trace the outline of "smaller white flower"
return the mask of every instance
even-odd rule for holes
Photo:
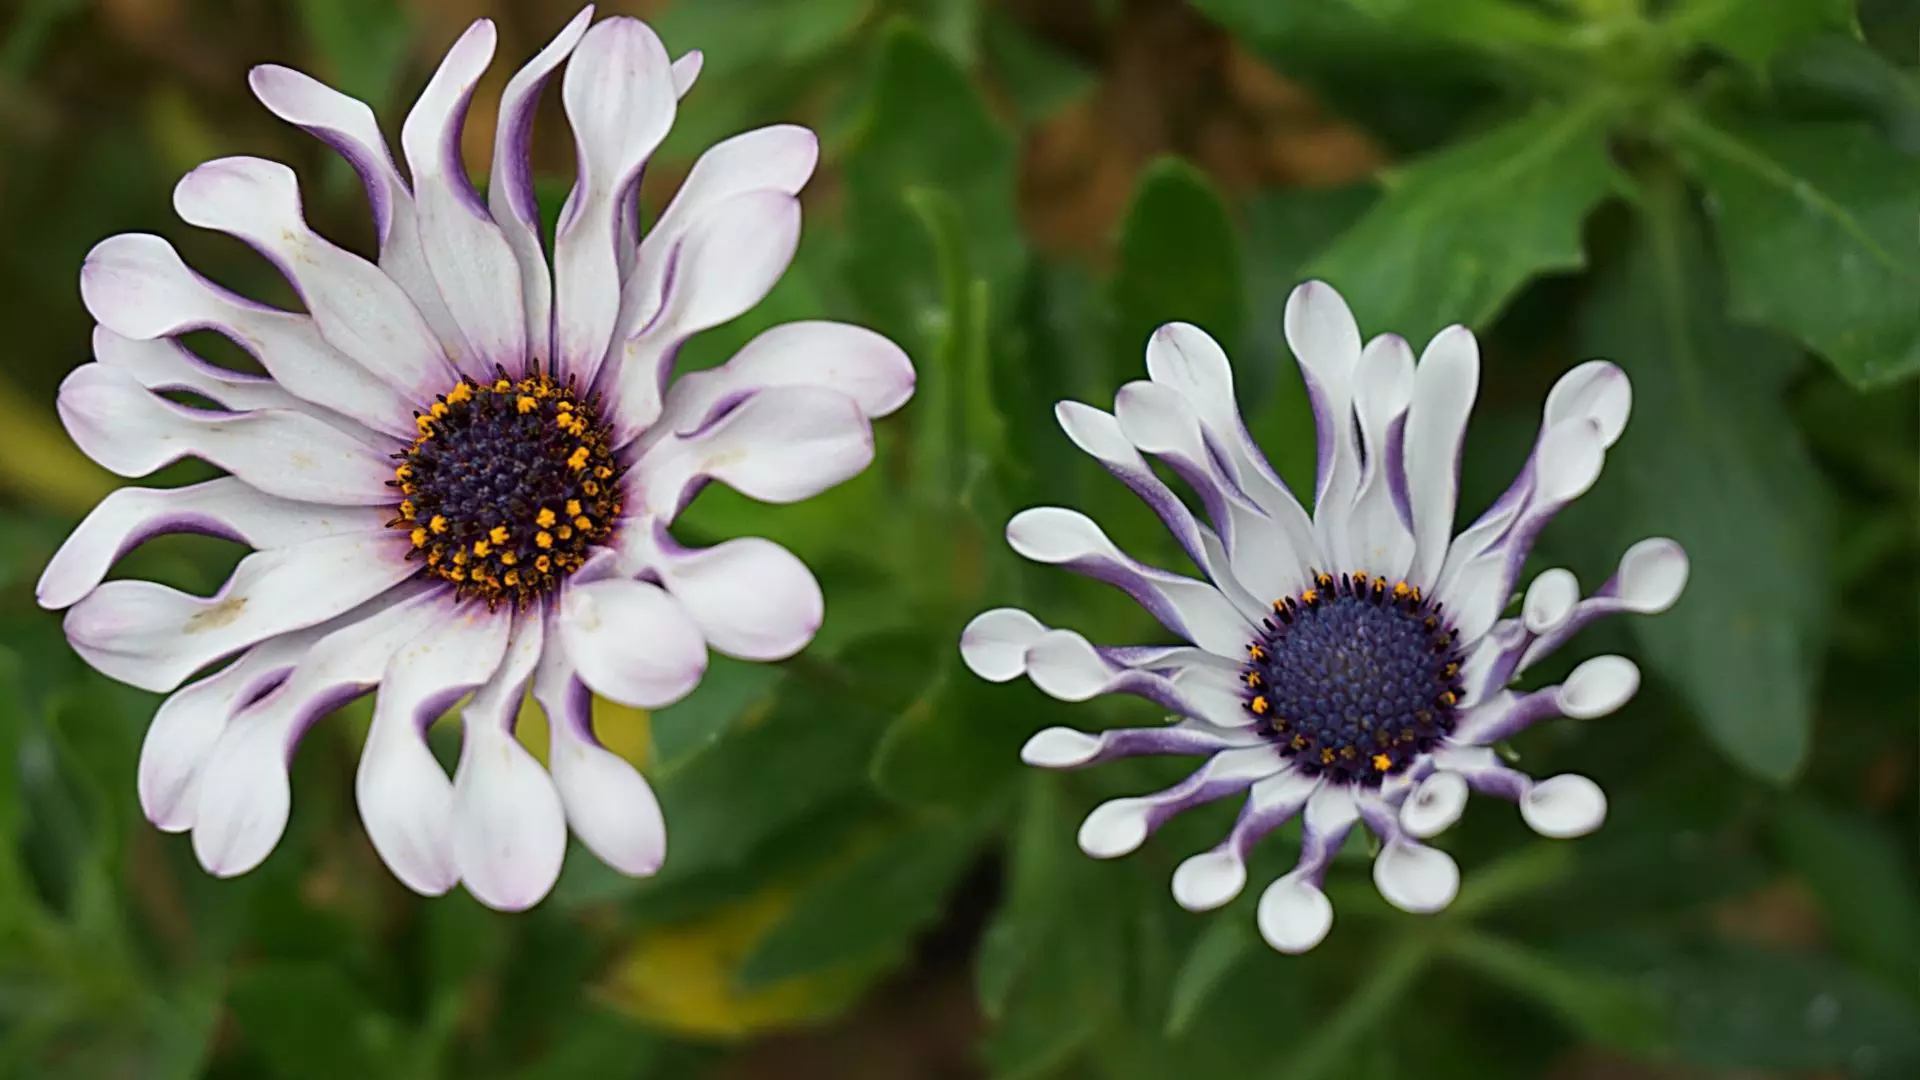
[[[1244,794],[1244,807],[1225,842],[1182,863],[1171,882],[1176,901],[1195,912],[1222,906],[1243,891],[1251,847],[1290,818],[1303,817],[1302,849],[1296,869],[1266,887],[1257,908],[1260,931],[1276,950],[1303,953],[1325,938],[1334,914],[1321,886],[1329,864],[1356,822],[1380,837],[1373,878],[1386,900],[1409,912],[1438,912],[1455,898],[1460,872],[1448,854],[1422,843],[1456,822],[1471,790],[1515,800],[1527,824],[1544,836],[1573,837],[1597,828],[1607,812],[1604,793],[1584,775],[1534,780],[1502,763],[1491,747],[1544,717],[1600,717],[1624,704],[1638,688],[1639,670],[1627,658],[1605,655],[1580,664],[1563,684],[1520,695],[1506,685],[1600,615],[1662,611],[1678,599],[1689,568],[1675,541],[1650,539],[1629,548],[1613,578],[1584,600],[1571,573],[1550,569],[1533,579],[1517,617],[1501,618],[1538,532],[1554,514],[1589,488],[1628,418],[1631,388],[1619,368],[1596,360],[1567,372],[1549,394],[1538,439],[1518,479],[1474,524],[1453,536],[1460,453],[1479,378],[1478,343],[1463,326],[1442,330],[1417,360],[1405,340],[1388,333],[1364,344],[1345,302],[1327,285],[1310,281],[1289,297],[1284,326],[1315,410],[1319,449],[1313,516],[1309,516],[1260,453],[1239,416],[1227,356],[1202,330],[1177,322],[1158,329],[1147,347],[1148,380],[1122,386],[1111,413],[1067,400],[1055,412],[1068,437],[1149,504],[1207,580],[1144,566],[1120,552],[1090,518],[1060,507],[1026,509],[1007,524],[1008,543],[1023,556],[1091,576],[1122,589],[1189,645],[1102,647],[1014,608],[985,611],[966,627],[959,647],[973,672],[998,683],[1026,674],[1043,692],[1070,702],[1116,692],[1141,696],[1179,715],[1169,726],[1087,733],[1057,726],[1034,734],[1021,752],[1027,764],[1064,770],[1135,755],[1205,755],[1201,768],[1171,789],[1099,805],[1079,829],[1079,846],[1096,859],[1129,854],[1175,813],[1205,802]],[[1207,518],[1203,524],[1142,456],[1150,453],[1193,491]]]
[[[910,397],[915,377],[904,351],[871,330],[830,322],[798,322],[766,330],[720,367],[671,380],[675,354],[687,338],[751,309],[782,275],[798,244],[801,190],[818,159],[814,133],[786,124],[745,132],[708,150],[644,238],[638,230],[637,182],[701,67],[697,51],[672,62],[654,31],[631,17],[591,23],[589,6],[505,86],[487,200],[473,190],[458,152],[471,95],[495,52],[494,24],[480,19],[452,47],[401,128],[410,181],[402,179],[370,108],[298,72],[266,64],[249,81],[266,108],[338,149],[364,180],[380,243],[377,264],[331,244],[306,226],[294,172],[275,161],[229,157],[193,169],[173,193],[182,219],[244,239],[279,266],[308,311],[281,312],[199,278],[159,236],[119,234],[94,247],[81,274],[97,357],[62,383],[59,413],[77,444],[103,466],[131,478],[192,455],[232,474],[180,489],[121,488],[85,518],[47,567],[37,589],[81,656],[103,674],[168,697],[155,715],[140,758],[139,793],[148,817],[166,831],[190,831],[199,862],[222,877],[257,867],[284,833],[291,803],[287,764],[306,728],[340,703],[380,688],[355,792],[370,840],[400,881],[427,895],[464,885],[492,907],[526,909],[548,893],[560,870],[568,829],[615,870],[648,875],[665,859],[665,822],[645,779],[594,737],[591,694],[642,708],[670,704],[699,683],[710,649],[753,661],[786,658],[807,646],[824,617],[820,586],[800,559],[768,540],[742,537],[700,551],[677,545],[667,527],[710,480],[774,503],[802,500],[859,473],[874,456],[870,423]],[[210,532],[255,547],[215,597],[195,597],[152,582],[102,580],[121,555],[153,535]],[[578,150],[578,175],[546,257],[527,156],[540,91],[565,61],[561,94]],[[244,375],[199,360],[178,336],[214,329],[252,353],[271,377]],[[467,694],[460,761],[451,780],[427,748],[427,725]],[[512,730],[528,686],[550,721],[548,770],[517,743]],[[160,395],[184,389],[217,405],[190,409]]]

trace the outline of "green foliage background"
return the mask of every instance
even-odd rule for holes
[[[367,0],[15,0],[0,28],[0,807],[0,1077],[360,1080],[725,1077],[1420,1078],[1920,1075],[1920,894],[1915,878],[1920,318],[1920,4],[1899,0],[1200,0],[688,0],[642,6],[675,52],[704,49],[707,67],[655,172],[670,176],[717,136],[783,117],[819,127],[826,152],[798,262],[760,309],[695,341],[685,362],[710,365],[768,323],[823,314],[873,324],[908,347],[922,375],[917,399],[881,430],[882,459],[860,479],[806,505],[768,509],[710,489],[681,526],[684,537],[768,534],[808,559],[830,597],[826,629],[802,658],[769,668],[719,661],[695,696],[653,716],[609,715],[660,790],[672,839],[662,875],[629,882],[575,850],[555,895],[524,917],[490,914],[464,895],[422,902],[387,878],[358,829],[348,784],[365,705],[321,725],[298,755],[290,835],[259,872],[216,882],[138,813],[132,771],[153,700],[86,671],[30,595],[39,566],[111,480],[71,450],[51,413],[52,389],[88,348],[75,280],[85,249],[115,230],[162,231],[213,277],[267,301],[292,297],[239,246],[181,228],[166,207],[173,179],[201,158],[255,152],[297,164],[315,223],[364,249],[369,228],[349,171],[247,99],[246,64],[295,61],[373,102],[390,129],[466,17],[501,16],[514,63],[571,14],[561,3]],[[1335,871],[1333,936],[1307,958],[1281,958],[1257,941],[1250,895],[1210,917],[1183,913],[1167,894],[1172,866],[1219,835],[1230,807],[1191,813],[1127,860],[1095,864],[1073,848],[1077,819],[1100,798],[1162,786],[1180,763],[1123,764],[1073,776],[1028,775],[1015,751],[1040,726],[1152,720],[1127,703],[1064,704],[966,674],[953,645],[978,609],[1012,602],[1106,641],[1149,640],[1154,628],[1122,599],[1011,557],[999,529],[1016,508],[1061,501],[1090,511],[1137,556],[1178,566],[1170,540],[1051,423],[1057,398],[1103,403],[1141,371],[1145,333],[1175,317],[1201,323],[1229,348],[1256,436],[1296,482],[1309,472],[1311,426],[1278,326],[1286,289],[1307,276],[1339,286],[1370,333],[1393,329],[1416,341],[1457,320],[1483,334],[1486,382],[1466,458],[1467,509],[1500,491],[1520,461],[1551,379],[1579,359],[1604,355],[1633,375],[1635,414],[1598,487],[1549,532],[1537,560],[1599,583],[1631,540],[1671,534],[1691,552],[1694,580],[1670,614],[1589,631],[1573,653],[1625,650],[1650,674],[1637,701],[1605,721],[1551,724],[1517,743],[1530,770],[1592,773],[1614,805],[1602,832],[1570,846],[1534,840],[1500,804],[1478,803],[1447,840],[1468,882],[1453,910],[1424,920],[1392,911],[1374,895],[1357,848]],[[1281,76],[1389,163],[1349,183],[1284,186],[1168,156],[1138,168],[1124,215],[1090,252],[1039,243],[1030,173],[1061,118],[1126,98],[1118,44],[1170,28]],[[143,548],[128,571],[210,592],[238,552],[172,537]],[[556,205],[569,168],[554,114],[541,134]],[[1285,833],[1262,852],[1253,881],[1291,863]]]

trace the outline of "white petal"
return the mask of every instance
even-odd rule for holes
[[[392,462],[385,453],[307,414],[281,410],[230,413],[184,407],[151,393],[126,373],[95,363],[76,368],[61,384],[57,407],[67,431],[86,455],[120,476],[144,476],[185,457],[197,457],[226,470],[263,492],[293,500],[340,505],[377,505],[391,503]]]
[[[652,788],[631,764],[603,747],[593,733],[590,692],[576,676],[559,643],[550,641],[535,680],[534,692],[549,720],[549,759],[568,822],[584,844],[608,865],[628,875],[643,876],[656,872],[666,856],[665,823]]]
[[[90,251],[81,275],[81,294],[89,313],[115,333],[140,341],[202,329],[217,330],[253,355],[276,381],[290,393],[380,431],[411,439],[413,401],[403,390],[335,349],[323,339],[312,318],[260,305],[214,285],[189,269],[166,240],[145,234],[122,234],[104,240]]]
[[[1690,567],[1686,553],[1677,542],[1665,538],[1650,538],[1634,544],[1622,557],[1610,591],[1628,610],[1645,614],[1664,612],[1677,601],[1688,580]]]
[[[1456,772],[1438,771],[1426,778],[1401,806],[1399,821],[1407,835],[1420,839],[1433,837],[1451,827],[1461,817],[1469,796],[1467,781]]]
[[[1245,790],[1257,781],[1273,775],[1285,767],[1285,759],[1268,746],[1258,746],[1216,753],[1186,779],[1167,789],[1150,795],[1113,799],[1095,808],[1083,822],[1078,834],[1078,844],[1089,857],[1104,859],[1117,857],[1135,850],[1155,829],[1183,810]]]
[[[1364,458],[1355,502],[1344,524],[1345,551],[1329,551],[1336,565],[1397,581],[1407,575],[1414,554],[1414,540],[1396,497],[1396,484],[1404,493],[1404,425],[1415,382],[1415,361],[1409,345],[1397,335],[1388,334],[1375,338],[1363,351],[1355,378],[1355,406]]]
[[[375,850],[400,881],[422,895],[439,895],[451,889],[459,877],[453,850],[454,789],[427,743],[427,729],[454,701],[486,683],[499,667],[515,620],[473,604],[450,614],[396,651],[388,662],[356,776],[355,792],[360,815]]]
[[[707,665],[706,643],[699,628],[682,603],[657,585],[619,578],[567,585],[562,592],[559,621],[561,642],[576,665],[581,679],[596,692],[615,701],[641,708],[661,707],[681,698],[698,683]]]
[[[1467,563],[1440,599],[1455,631],[1456,640],[1462,646],[1470,646],[1481,639],[1493,626],[1508,602],[1509,560],[1503,551],[1494,549]]]
[[[496,364],[515,370],[527,354],[527,326],[522,294],[520,266],[514,250],[469,182],[461,154],[461,130],[473,90],[493,58],[497,35],[491,20],[477,20],[451,48],[403,123],[401,142],[414,182],[420,243],[428,270],[465,346],[452,359],[461,372],[474,379],[490,377]]]
[[[703,431],[667,439],[650,448],[634,467],[643,506],[649,512],[667,521],[678,514],[705,479],[717,480],[752,498],[769,503],[788,503],[808,498],[859,473],[871,462],[874,451],[871,430],[857,403],[844,395],[816,387],[792,386],[759,391]]]
[[[527,348],[526,369],[546,371],[551,349],[552,282],[541,239],[542,226],[534,189],[530,157],[534,116],[544,87],[554,70],[571,54],[588,28],[594,9],[590,6],[583,8],[545,47],[513,76],[503,93],[496,132],[488,195],[491,215],[512,251],[519,270]],[[509,371],[523,370],[516,364],[507,364]]]
[[[107,582],[68,610],[64,625],[72,646],[92,667],[118,680],[156,693],[171,690],[198,669],[266,638],[323,622],[401,583],[414,573],[413,565],[405,561],[406,538],[388,530],[378,535],[346,534],[246,556],[215,597],[201,598],[151,582],[131,580]]]
[[[463,711],[463,744],[454,780],[452,851],[462,881],[479,901],[498,910],[517,911],[533,907],[550,891],[559,874],[566,847],[565,815],[557,789],[546,771],[513,736],[513,725],[542,651],[543,624],[536,610],[515,617],[512,639],[499,670]]]
[[[1031,736],[1020,752],[1024,763],[1037,767],[1061,769],[1077,768],[1126,757],[1161,755],[1210,755],[1221,751],[1262,746],[1266,738],[1251,730],[1222,728],[1194,720],[1185,720],[1175,724],[1150,728],[1116,728],[1093,735],[1062,727],[1047,728]]]
[[[1481,365],[1477,342],[1472,332],[1457,324],[1440,331],[1423,351],[1415,376],[1412,401],[1408,412],[1405,446],[1407,484],[1413,516],[1415,557],[1408,581],[1424,590],[1431,591],[1446,555],[1451,537],[1459,486],[1459,466],[1466,428],[1477,393]]]
[[[1333,920],[1333,909],[1326,895],[1311,882],[1292,873],[1273,882],[1262,894],[1257,911],[1257,924],[1264,939],[1276,950],[1293,955],[1309,952],[1322,941],[1330,930]]]
[[[1211,546],[1203,528],[1188,507],[1156,473],[1124,433],[1116,416],[1078,401],[1060,401],[1055,405],[1055,418],[1073,443],[1124,483],[1154,511],[1192,561],[1218,585],[1233,579],[1224,544],[1215,537]],[[1245,615],[1265,614],[1265,603],[1249,599],[1242,610]],[[1246,592],[1236,586],[1229,599]],[[1218,559],[1211,554],[1217,546]]]
[[[824,615],[824,599],[815,577],[799,558],[771,540],[750,537],[733,539],[707,549],[688,549],[675,544],[663,527],[656,528],[651,564],[658,572],[663,586],[687,609],[710,648],[738,658],[762,661],[783,660],[804,648],[818,630]]]
[[[1091,519],[1065,508],[1043,507],[1022,511],[1007,523],[1008,542],[1018,554],[1033,561],[1064,566],[1113,585],[1128,593],[1167,627],[1215,655],[1238,658],[1253,635],[1252,627],[1223,595],[1211,585],[1140,564],[1121,553]]]
[[[1328,514],[1343,514],[1357,488],[1360,465],[1354,439],[1352,409],[1352,383],[1363,345],[1358,328],[1346,303],[1334,289],[1322,282],[1311,281],[1298,286],[1289,296],[1284,315],[1285,336],[1297,361],[1315,412],[1318,452],[1314,518],[1322,546],[1329,540]]]
[[[1248,799],[1226,840],[1214,849],[1188,858],[1176,869],[1171,888],[1177,902],[1190,911],[1208,911],[1234,900],[1246,883],[1246,860],[1257,841],[1297,815],[1320,785],[1319,779],[1288,769],[1257,782],[1249,791]]]
[[[1025,673],[1026,652],[1048,628],[1027,611],[1011,608],[1000,608],[983,612],[968,623],[959,640],[964,663],[977,675],[992,682],[1005,683]]]
[[[613,338],[621,296],[615,216],[646,162],[671,127],[677,106],[669,57],[656,34],[640,20],[616,16],[593,26],[579,45],[563,79],[563,103],[575,136],[579,162],[576,183],[561,213],[555,244],[555,344],[558,363],[584,385],[591,385]]]
[[[661,304],[631,335],[615,341],[612,351],[617,363],[617,391],[623,428],[615,433],[615,443],[624,443],[661,412],[659,390],[678,347],[694,333],[723,324],[746,312],[766,296],[790,263],[799,241],[801,213],[798,200],[782,191],[755,191],[737,196],[700,214],[668,254]]]
[[[688,93],[696,81],[703,66],[704,58],[700,50],[692,50],[673,61],[671,70],[676,96],[682,99]]]
[[[823,321],[805,321],[779,325],[760,333],[722,366],[686,374],[670,384],[660,420],[641,438],[643,447],[665,435],[689,433],[710,422],[715,412],[747,394],[771,387],[810,386],[835,391],[853,399],[867,418],[887,415],[904,403],[914,391],[915,373],[905,351],[877,332],[849,324]]]
[[[339,424],[353,424],[296,397],[270,378],[231,370],[204,361],[175,338],[162,338],[142,341],[124,337],[103,326],[96,326],[93,337],[94,357],[104,366],[125,372],[151,391],[189,391],[211,400],[218,407],[234,411],[269,408],[313,411],[320,418]]]
[[[1576,774],[1564,774],[1535,783],[1520,801],[1520,808],[1524,821],[1538,834],[1553,838],[1570,838],[1584,835],[1597,829],[1605,819],[1607,803],[1603,790],[1592,779]]]
[[[1557,704],[1562,714],[1570,718],[1585,719],[1607,715],[1620,707],[1636,693],[1640,682],[1639,668],[1624,656],[1605,655],[1588,659],[1573,670],[1558,691]]]
[[[1244,706],[1244,688],[1236,668],[1196,649],[1195,653],[1209,661],[1166,665],[1165,672],[1128,668],[1102,655],[1082,636],[1068,629],[1044,632],[1029,648],[1024,661],[1025,671],[1036,687],[1059,700],[1082,701],[1108,693],[1129,693],[1144,697],[1178,714],[1207,721],[1218,727],[1247,726],[1254,719]]]
[[[1446,852],[1421,844],[1397,839],[1389,842],[1373,864],[1373,877],[1380,894],[1396,907],[1414,914],[1428,914],[1445,909],[1457,895],[1460,879],[1458,866]]]
[[[325,240],[309,228],[303,216],[297,178],[288,166],[258,158],[234,157],[207,162],[185,175],[174,190],[174,206],[187,223],[228,233],[256,247],[274,263],[297,289],[324,339],[364,367],[422,398],[444,387],[452,377],[437,339],[402,288],[373,264]]]
[[[1527,630],[1535,635],[1547,633],[1562,624],[1572,612],[1580,597],[1578,581],[1570,571],[1560,568],[1553,568],[1539,574],[1529,586],[1522,608],[1522,619]]]
[[[1536,463],[1537,500],[1549,504],[1562,505],[1584,493],[1597,480],[1604,462],[1605,444],[1598,424],[1589,421],[1561,425],[1550,430],[1542,440]]]
[[[1544,408],[1543,427],[1550,428],[1572,420],[1582,419],[1591,420],[1598,425],[1604,447],[1611,447],[1621,434],[1629,416],[1632,398],[1630,381],[1621,369],[1606,361],[1595,360],[1581,364],[1565,373],[1550,391]]]
[[[369,507],[344,507],[290,501],[263,494],[234,477],[223,477],[186,487],[167,489],[124,487],[110,492],[84,519],[49,562],[38,583],[36,595],[41,606],[55,610],[73,605],[97,587],[116,561],[149,538],[167,533],[190,532],[222,536],[261,550],[281,548],[311,539],[349,533],[370,533],[383,530],[391,510]]]
[[[376,684],[389,658],[446,609],[429,593],[390,606],[326,634],[304,654],[283,683],[231,719],[204,763],[197,780],[192,846],[203,867],[217,876],[228,877],[251,870],[267,857],[284,831],[290,806],[288,764],[295,745],[308,726],[326,712]]]

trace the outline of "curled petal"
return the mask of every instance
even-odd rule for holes
[[[648,449],[634,468],[642,508],[665,521],[677,515],[707,479],[717,480],[763,503],[788,503],[805,499],[858,474],[871,462],[874,452],[871,428],[856,402],[841,394],[816,387],[792,386],[760,390],[706,428],[687,435],[668,438]]]
[[[1244,707],[1239,678],[1232,666],[1201,652],[1208,660],[1167,666],[1172,675],[1122,666],[1105,657],[1082,636],[1066,629],[1044,632],[1028,649],[1024,665],[1028,677],[1044,692],[1063,701],[1083,701],[1108,693],[1126,693],[1143,697],[1177,713],[1223,727],[1247,726],[1254,718]]]
[[[369,507],[345,507],[291,501],[264,494],[230,476],[169,490],[126,487],[110,492],[86,517],[49,562],[38,583],[36,595],[41,606],[54,610],[71,606],[96,588],[116,561],[147,539],[168,533],[189,532],[224,537],[263,550],[282,548],[307,540],[350,533],[370,533],[382,530],[391,511]]]
[[[661,707],[681,698],[697,684],[707,665],[707,645],[700,629],[681,602],[657,585],[619,577],[583,583],[569,583],[562,593],[559,616],[560,639],[582,679],[591,689],[612,700],[640,708]]]
[[[1561,625],[1572,612],[1579,599],[1579,583],[1571,572],[1559,567],[1542,572],[1537,576],[1528,588],[1522,608],[1522,622],[1528,632],[1537,635],[1546,633]]]
[[[316,410],[315,406],[292,395],[271,378],[230,370],[203,360],[174,338],[161,338],[142,341],[124,337],[103,326],[96,326],[93,337],[94,356],[103,366],[125,372],[144,387],[155,392],[186,391],[205,397],[221,408],[234,411],[262,409]],[[316,415],[338,424],[353,424],[345,419],[316,411]]]
[[[1248,799],[1227,838],[1214,849],[1186,859],[1175,871],[1171,887],[1177,902],[1190,911],[1209,911],[1233,900],[1246,885],[1246,861],[1255,843],[1300,813],[1320,784],[1317,779],[1289,769],[1256,782],[1249,791]]]
[[[391,462],[377,449],[305,413],[277,410],[231,413],[197,409],[175,404],[148,391],[126,373],[90,363],[74,370],[62,383],[57,404],[64,426],[85,454],[120,476],[144,476],[185,457],[196,457],[223,468],[259,490],[286,499],[338,505],[374,505],[390,503]]]
[[[1125,433],[1116,416],[1074,400],[1056,403],[1055,417],[1071,441],[1129,487],[1153,510],[1197,567],[1217,584],[1233,578],[1226,559],[1212,560],[1202,527],[1183,501],[1163,482]],[[1251,600],[1242,609],[1244,613],[1264,612],[1264,605]]]
[[[1001,683],[1010,681],[1025,673],[1027,650],[1049,629],[1028,612],[1012,608],[1001,608],[984,612],[969,622],[959,639],[963,662],[977,675],[992,682]]]
[[[1460,877],[1457,863],[1445,852],[1404,838],[1395,837],[1389,840],[1373,865],[1374,881],[1382,896],[1399,909],[1417,914],[1430,914],[1441,910],[1450,904],[1458,892]]]
[[[534,693],[549,721],[549,760],[567,819],[582,842],[604,862],[623,873],[642,877],[656,872],[666,856],[666,830],[658,802],[649,784],[630,763],[603,747],[593,731],[590,693],[574,672],[562,646],[550,640],[534,681]]]
[[[1262,746],[1217,753],[1184,781],[1160,792],[1149,795],[1111,800],[1095,808],[1083,822],[1077,840],[1084,853],[1096,858],[1114,858],[1136,850],[1153,831],[1184,810],[1237,793],[1284,768],[1284,759],[1270,748]]]
[[[237,296],[191,271],[167,241],[152,235],[123,234],[105,239],[90,252],[81,273],[81,294],[88,311],[104,326],[124,337],[142,341],[204,329],[218,331],[254,356],[282,387],[299,398],[331,410],[374,429],[410,439],[413,433],[412,400],[403,390],[329,345],[310,317],[281,311]]]
[[[1024,510],[1008,522],[1007,541],[1019,555],[1037,562],[1059,565],[1112,585],[1129,594],[1172,631],[1215,655],[1237,657],[1254,635],[1253,627],[1221,592],[1209,584],[1146,566],[1126,557],[1090,519],[1074,511],[1054,506]]]
[[[1331,903],[1317,883],[1295,874],[1289,874],[1272,882],[1262,894],[1257,909],[1257,924],[1263,938],[1276,950],[1291,955],[1308,952],[1320,943],[1330,930],[1334,915]]]
[[[92,667],[113,678],[156,693],[171,690],[196,670],[269,637],[321,623],[405,581],[415,570],[405,559],[406,538],[388,531],[378,534],[348,534],[323,538],[245,557],[218,593],[207,599],[151,582],[128,580],[104,583],[68,610],[64,625],[71,645]]]
[[[1218,728],[1204,722],[1188,720],[1165,727],[1113,729],[1093,735],[1064,727],[1051,727],[1034,734],[1021,749],[1022,761],[1032,766],[1059,769],[1079,768],[1127,757],[1161,755],[1209,755],[1225,750],[1260,746],[1265,739],[1250,730]]]
[[[1587,777],[1575,774],[1565,774],[1534,783],[1519,802],[1523,820],[1538,834],[1552,838],[1573,838],[1592,832],[1604,821],[1607,805],[1605,794],[1597,784]]]
[[[1399,816],[1400,829],[1407,835],[1417,839],[1426,839],[1438,835],[1458,821],[1465,807],[1469,792],[1466,780],[1458,773],[1441,770],[1428,776],[1401,805]]]
[[[477,900],[498,910],[521,911],[536,905],[551,889],[560,872],[566,845],[566,815],[550,775],[512,735],[517,713],[540,657],[543,637],[542,620],[535,610],[514,617],[512,639],[498,670],[463,711],[463,745],[453,784],[452,856],[461,878]]]
[[[817,581],[803,562],[784,547],[763,538],[737,538],[707,549],[692,549],[679,546],[661,525],[655,524],[646,559],[668,592],[683,604],[711,648],[742,659],[769,661],[784,659],[797,653],[814,637],[824,617],[824,599]]]
[[[1515,671],[1522,671],[1559,648],[1576,633],[1598,618],[1617,613],[1653,614],[1668,610],[1684,590],[1690,571],[1688,558],[1679,544],[1667,538],[1652,538],[1635,543],[1623,556],[1615,575],[1592,596],[1576,603],[1565,618],[1547,630],[1539,631],[1539,638],[1528,645]]]

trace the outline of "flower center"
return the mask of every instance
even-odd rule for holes
[[[540,374],[514,382],[502,372],[490,384],[464,379],[415,418],[419,434],[410,449],[400,454],[393,482],[403,497],[391,527],[407,530],[413,545],[408,557],[425,560],[425,571],[455,585],[461,596],[485,596],[490,606],[504,599],[523,606],[584,564],[590,545],[606,539],[621,508],[616,480],[619,472],[593,397],[581,398],[572,387]]]
[[[1285,755],[1309,775],[1324,775],[1334,782],[1373,785],[1405,768],[1453,729],[1462,687],[1459,681],[1463,657],[1438,607],[1423,600],[1418,589],[1378,577],[1321,574],[1299,595],[1274,602],[1275,616],[1263,621],[1264,631],[1249,645],[1244,674],[1248,708]]]

